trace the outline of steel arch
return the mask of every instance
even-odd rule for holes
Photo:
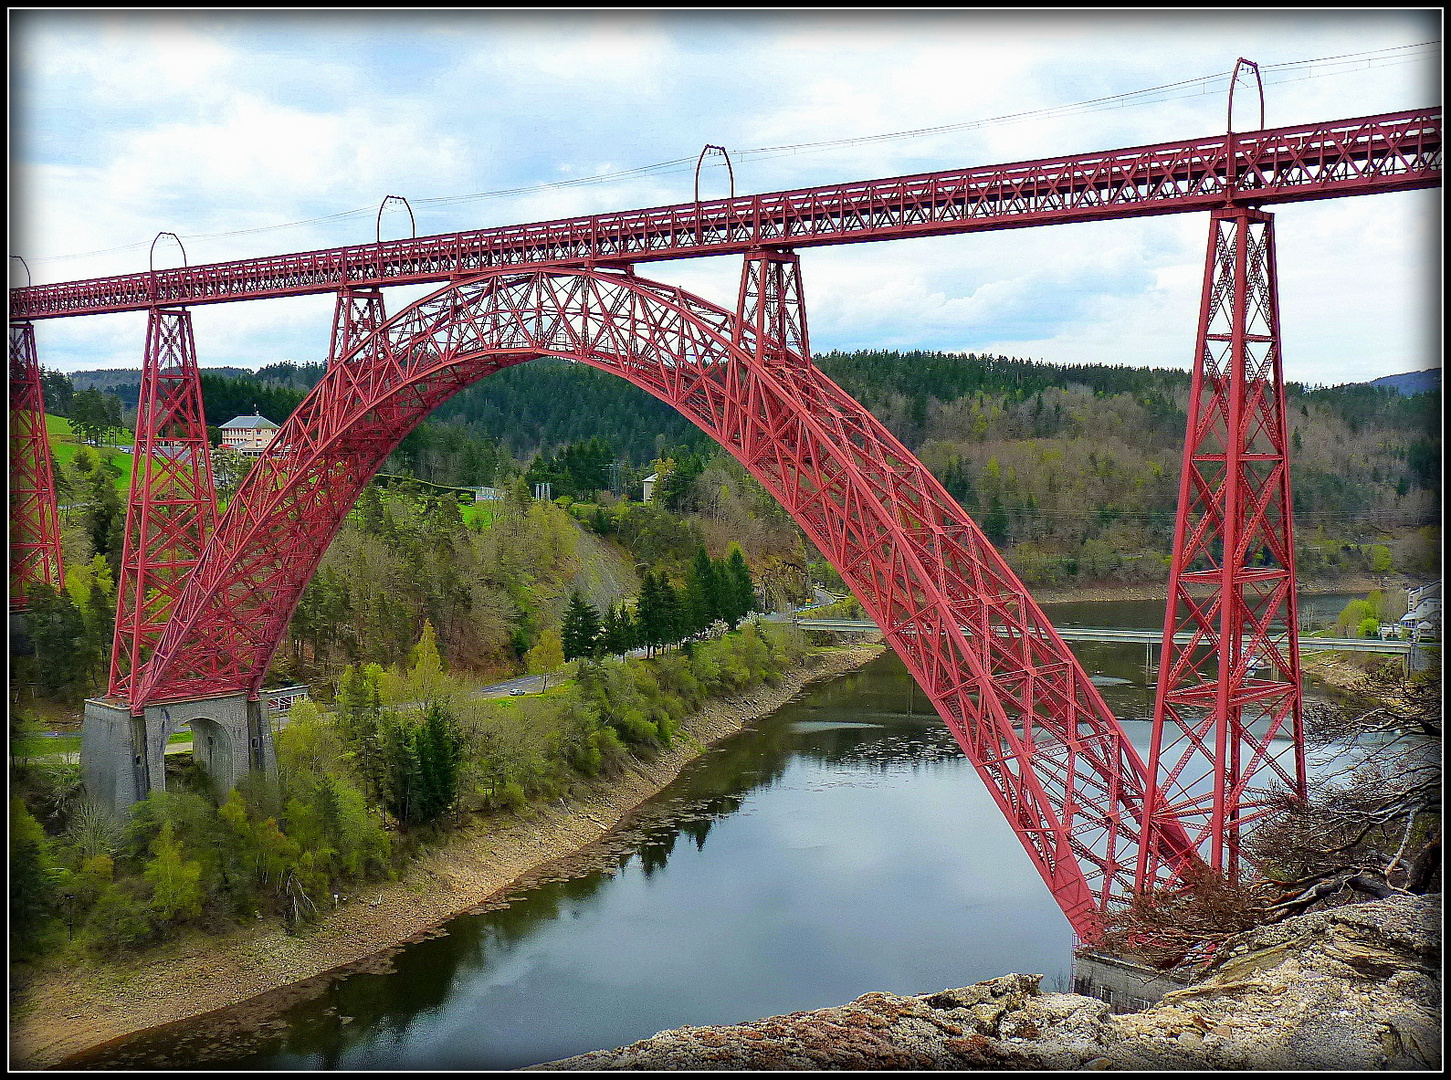
[[[450,285],[407,308],[337,362],[289,420],[243,484],[192,575],[131,706],[223,693],[256,692],[303,589],[363,486],[406,433],[448,397],[490,372],[545,355],[571,358],[619,375],[674,407],[718,441],[778,498],[842,575],[927,693],[986,783],[1081,939],[1098,937],[1102,910],[1131,896],[1146,775],[1144,765],[1073,655],[1008,566],[930,473],[866,410],[802,357],[780,346],[758,350],[753,326],[681,290],[621,273],[563,268],[530,272],[494,272]],[[1190,850],[1186,836],[1169,829],[1157,857],[1176,863]]]

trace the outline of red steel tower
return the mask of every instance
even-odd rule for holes
[[[809,362],[811,357],[800,277],[799,258],[793,251],[767,248],[747,252],[744,258],[737,310],[738,318],[733,328],[732,341],[739,346],[748,333],[759,355],[768,356],[774,351],[771,346],[791,351],[804,362]]]
[[[190,314],[186,309],[152,308],[149,315],[137,418],[133,469],[118,592],[118,602],[108,695],[129,702],[134,681],[150,657],[180,593],[216,525],[216,507],[207,433]]]
[[[33,325],[27,321],[10,322],[10,552],[10,610],[27,609],[26,588],[36,583],[46,583],[59,590],[63,583],[62,553],[55,490]]]
[[[1172,820],[1184,826],[1210,871],[1237,881],[1243,840],[1253,824],[1273,809],[1277,795],[1305,796],[1305,784],[1291,494],[1280,342],[1272,214],[1233,205],[1212,213],[1152,734],[1146,814],[1153,830]],[[1138,891],[1174,882],[1177,874],[1159,858],[1162,846],[1152,842],[1141,844]]]
[[[382,290],[376,287],[359,288],[346,286],[337,293],[328,360],[329,368],[345,357],[362,342],[366,340],[387,321]]]

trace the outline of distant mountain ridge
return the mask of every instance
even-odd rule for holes
[[[1427,392],[1439,392],[1441,385],[1441,368],[1433,368],[1428,370],[1384,376],[1370,381],[1367,386],[1392,388],[1406,396]]]

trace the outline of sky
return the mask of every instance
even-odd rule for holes
[[[1440,104],[1440,11],[1291,10],[1280,12],[638,12],[182,13],[10,11],[11,254],[11,285],[53,283],[179,265],[178,234],[190,265],[408,236],[408,215],[388,195],[407,197],[421,235],[690,201],[695,160],[705,143],[728,148],[739,195],[1223,134],[1229,73],[1241,55],[1261,65],[1267,126],[1340,119]],[[981,352],[1061,362],[1191,367],[1208,224],[1203,213],[809,249],[800,258],[814,351],[888,348]],[[1325,386],[1440,366],[1441,191],[1437,188],[1275,208],[1285,378]],[[325,360],[333,302],[323,296],[195,307],[198,360],[203,367]],[[38,322],[41,365],[65,371],[140,365],[145,315],[132,313]],[[740,269],[738,256],[645,264],[639,273],[733,307]],[[702,198],[728,194],[721,158],[709,157],[700,177]],[[1257,98],[1243,85],[1235,98],[1236,128],[1258,127]],[[390,313],[430,290],[389,289]],[[950,130],[889,139],[868,137],[943,127]]]

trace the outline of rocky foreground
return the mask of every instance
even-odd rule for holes
[[[540,1070],[664,1069],[1122,1069],[1433,1070],[1441,1068],[1440,897],[1406,896],[1312,913],[1232,938],[1209,976],[1140,1013],[1112,1016],[1104,1002],[1078,995],[1041,992],[1039,975],[1012,974],[964,988],[913,997],[871,992],[844,1006],[733,1025],[670,1030],[620,1049],[593,1052],[533,1067]]]

